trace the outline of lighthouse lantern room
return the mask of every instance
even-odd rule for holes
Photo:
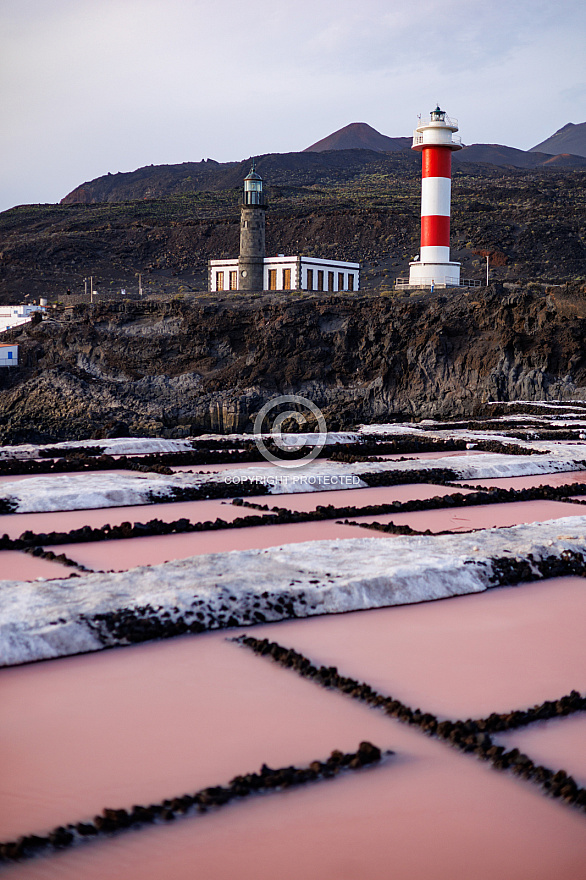
[[[451,156],[452,152],[462,148],[461,139],[453,134],[458,131],[458,123],[437,106],[427,121],[421,121],[414,131],[412,149],[422,153],[421,232],[420,256],[410,263],[409,287],[443,287],[460,285],[460,263],[450,261]]]
[[[262,290],[264,281],[265,237],[265,217],[266,205],[264,196],[262,179],[256,171],[254,161],[252,167],[244,182],[242,197],[240,232],[240,253],[238,263],[238,276],[237,289],[248,290]]]
[[[243,205],[263,205],[264,203],[262,178],[256,173],[253,161],[253,166],[251,170],[244,181]]]

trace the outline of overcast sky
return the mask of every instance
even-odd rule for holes
[[[109,172],[129,171],[144,165],[198,161],[207,156],[219,161],[238,160],[261,153],[297,151],[351,122],[366,122],[390,137],[411,135],[418,113],[427,113],[438,103],[460,122],[460,135],[465,143],[499,143],[527,150],[567,123],[586,121],[586,4],[581,0],[369,0],[57,0],[0,0],[0,91],[1,133],[0,210],[22,203],[57,202],[78,184]]]

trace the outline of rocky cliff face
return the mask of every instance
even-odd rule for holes
[[[323,410],[330,430],[402,416],[453,417],[477,415],[487,400],[534,400],[586,398],[586,288],[528,289],[512,294],[499,286],[476,292],[394,297],[361,294],[318,297],[311,295],[239,295],[219,301],[209,295],[168,302],[114,303],[79,307],[10,334],[21,345],[21,368],[0,371],[0,437],[3,442],[79,438],[128,431],[133,434],[179,436],[208,430],[226,432],[251,429],[254,416],[266,401],[278,394],[297,393],[311,399]]]

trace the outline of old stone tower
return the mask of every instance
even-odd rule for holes
[[[254,163],[244,182],[241,207],[240,240],[239,258],[210,259],[208,263],[208,289],[215,292],[234,291],[284,291],[299,290],[333,292],[358,291],[360,265],[357,263],[298,255],[288,256],[281,254],[265,257],[265,219],[266,207],[262,177],[255,171]]]
[[[264,286],[265,232],[265,201],[262,178],[255,172],[254,164],[244,181],[243,198],[241,209],[240,238],[240,248],[238,264],[238,286],[239,290],[262,291]]]

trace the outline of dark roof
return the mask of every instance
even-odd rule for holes
[[[249,173],[244,180],[257,180],[262,181],[262,179],[255,169],[255,159],[252,159],[252,165],[251,169]]]

